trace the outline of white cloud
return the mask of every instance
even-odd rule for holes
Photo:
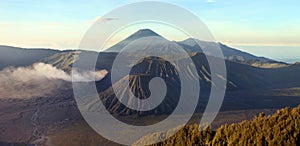
[[[14,80],[15,81],[26,82],[30,81],[34,79],[36,80],[49,79],[59,79],[71,82],[72,80],[72,75],[69,74],[62,70],[52,66],[51,64],[39,63],[35,63],[37,64],[34,64],[30,67],[24,67],[12,68],[14,67],[7,68],[0,72],[0,83],[6,81]],[[80,72],[76,69],[73,73],[73,80],[76,81],[86,81],[101,80],[107,74],[107,70],[95,71],[90,71]]]
[[[97,16],[97,17],[91,20],[90,22],[93,23],[97,22],[98,20],[101,21],[105,21],[103,22],[109,21],[118,20],[118,18],[108,17]]]
[[[62,70],[55,67],[50,64],[40,63],[36,63],[29,67],[20,67],[16,68],[14,67],[10,67],[0,71],[0,98],[23,98],[42,97],[51,94],[55,93],[60,90],[69,89],[71,88],[71,81],[75,81],[88,82],[96,80],[96,81],[100,80],[106,76],[107,72],[106,70],[96,71],[81,71],[75,70],[72,75]]]

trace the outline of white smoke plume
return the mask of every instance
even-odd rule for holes
[[[106,70],[96,71],[81,71],[75,70],[70,74],[49,64],[41,63],[36,63],[29,67],[10,67],[0,71],[0,98],[27,98],[41,96],[49,94],[58,89],[60,90],[66,88],[71,88],[70,84],[66,87],[66,83],[62,81],[72,82],[70,81],[81,82],[85,82],[96,81],[100,80],[105,77],[108,72]]]
[[[38,79],[61,79],[67,81],[72,81],[72,75],[67,73],[64,71],[55,67],[54,67],[50,64],[41,63],[37,63],[30,67],[7,68],[2,71],[0,71],[0,83],[4,82],[8,82],[12,80],[24,82],[30,81]],[[73,73],[73,80],[76,81],[86,81],[101,80],[107,73],[107,71],[105,70],[98,71],[94,72],[95,71],[80,72],[75,70]]]

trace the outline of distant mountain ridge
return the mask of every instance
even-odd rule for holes
[[[57,66],[62,67],[62,62],[56,60],[58,56],[61,59],[67,59],[62,56],[67,56],[71,57],[75,51],[69,50],[62,51],[49,49],[37,49],[39,48],[31,49],[25,49],[16,47],[4,46],[0,46],[0,59],[1,63],[0,65],[0,69],[10,66],[16,66],[14,67],[23,66],[27,66],[39,61],[47,63],[48,62]],[[178,42],[170,41],[170,45],[175,43],[185,49],[188,53],[202,52],[202,48],[206,48],[215,49],[220,47],[223,53],[225,59],[231,61],[246,64],[257,67],[266,68],[288,67],[290,64],[283,62],[263,57],[258,57],[249,53],[244,52],[225,45],[221,43],[210,42],[206,42],[198,40],[193,38],[191,38]],[[141,29],[120,42],[105,50],[105,52],[109,52],[116,53],[121,51],[125,46],[134,41],[141,38],[150,37],[158,37],[162,39],[162,40],[169,41],[157,33],[149,29]],[[68,66],[66,63],[72,64],[75,60],[71,61],[69,57],[68,60],[70,61],[64,61],[65,65],[64,70]],[[82,51],[83,53],[88,54],[93,54],[92,51]],[[160,49],[155,51],[161,51]],[[55,64],[54,61],[58,61]],[[60,54],[63,53],[64,55]]]
[[[203,41],[193,38],[189,38],[187,39],[179,42],[173,41],[169,43],[175,43],[180,46],[188,52],[191,53],[199,52],[203,53],[202,49],[204,48],[213,49],[221,49],[223,53],[225,59],[232,61],[246,64],[258,67],[266,68],[283,67],[284,67],[290,64],[287,63],[273,60],[268,58],[262,57],[258,57],[249,53],[244,52],[225,45],[221,43],[211,42],[207,42]],[[168,40],[157,33],[149,29],[141,29],[120,42],[105,50],[105,52],[120,52],[124,47],[133,42],[139,39],[147,37],[159,37],[163,40]],[[149,42],[151,42],[151,38],[149,38]],[[157,50],[155,51],[160,51],[161,53],[161,50]],[[172,50],[173,49],[169,49],[168,51]]]
[[[246,52],[241,51],[233,48],[221,43],[211,42],[207,42],[192,38],[189,38],[178,43],[183,44],[193,48],[188,48],[189,50],[194,51],[198,51],[202,52],[201,49],[202,48],[207,48],[207,49],[211,48],[215,48],[219,47],[222,51],[225,58],[229,60],[242,60],[240,61],[249,60],[256,60],[264,62],[272,61],[276,61],[274,60],[263,57],[258,57]]]
[[[61,52],[57,50],[47,49],[28,49],[15,47],[7,46],[0,46],[0,70],[1,70],[6,67],[12,66],[16,67],[23,66],[28,66],[43,59],[51,56],[57,53],[59,53]]]

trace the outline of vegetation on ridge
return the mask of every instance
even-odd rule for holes
[[[277,111],[274,115],[269,116],[265,116],[264,113],[261,113],[251,121],[244,121],[240,123],[236,124],[227,125],[223,125],[214,131],[210,128],[200,132],[198,129],[198,125],[189,125],[180,130],[174,135],[165,141],[152,145],[153,146],[158,146],[175,145],[179,146],[184,145],[212,145],[216,146],[231,145],[258,145],[262,146],[267,145],[287,145],[291,146],[300,144],[300,105],[293,109],[289,108],[285,108]],[[158,134],[153,134],[153,135],[145,137],[140,140],[136,143],[138,145],[145,144],[152,140],[156,140],[153,138]]]

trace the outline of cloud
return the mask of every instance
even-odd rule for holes
[[[106,70],[96,71],[89,71],[79,72],[78,70],[74,70],[72,74],[73,78],[72,79],[73,82],[85,82],[98,81],[105,77],[106,76],[108,72]]]
[[[107,70],[95,71],[89,71],[81,72],[77,70],[74,70],[73,75],[73,79],[71,75],[62,70],[52,66],[51,64],[40,63],[36,63],[29,67],[7,68],[0,72],[0,83],[2,82],[11,80],[23,82],[27,82],[32,80],[55,79],[59,79],[71,82],[72,80],[75,81],[85,81],[87,82],[95,80],[101,80],[107,74]]]
[[[119,18],[107,18],[101,17],[100,20],[103,21],[108,21],[117,20]]]
[[[91,23],[94,23],[98,21],[106,22],[109,21],[118,20],[118,18],[108,17],[97,16],[97,17],[92,20],[91,19]]]
[[[106,70],[96,71],[81,71],[77,70],[73,71],[72,75],[62,70],[55,67],[50,64],[40,63],[36,63],[31,66],[27,67],[20,67],[16,68],[14,67],[10,67],[0,71],[0,98],[23,98],[42,97],[46,95],[53,94],[61,90],[71,89],[71,81],[79,82],[88,82],[96,80],[96,81],[100,80],[106,76],[107,72]]]

